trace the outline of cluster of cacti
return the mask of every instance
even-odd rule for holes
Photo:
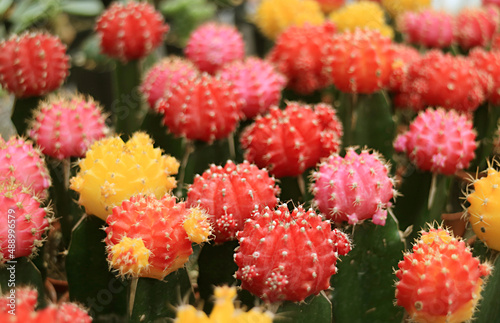
[[[456,44],[466,50],[477,46],[485,46],[489,45],[496,31],[499,21],[499,13],[497,8],[491,7],[486,7],[479,9],[469,9],[461,11],[456,17],[448,13],[440,11],[428,10],[417,12],[406,12],[398,17],[398,23],[400,29],[410,43],[430,48],[445,48]]]
[[[353,31],[357,28],[365,28],[379,31],[382,35],[393,38],[394,34],[394,30],[385,21],[385,13],[381,6],[378,3],[370,1],[358,1],[345,6],[338,10],[331,13],[330,18],[335,24],[340,32],[349,31]]]
[[[495,157],[500,150],[500,38],[498,1],[485,1],[484,6],[447,12],[432,9],[430,0],[408,1],[281,0],[204,2],[178,0],[174,1],[109,1],[89,22],[93,30],[79,34],[74,43],[63,44],[53,21],[46,24],[50,31],[13,34],[0,42],[0,84],[13,99],[11,120],[19,134],[0,140],[0,285],[0,322],[154,322],[158,321],[191,322],[495,322],[499,319],[500,239],[500,178]],[[81,73],[101,73],[90,87],[82,86],[78,78]],[[23,7],[13,1],[6,17],[20,15]],[[96,101],[100,91],[109,94],[112,100]],[[88,33],[90,38],[81,52],[79,43]]]

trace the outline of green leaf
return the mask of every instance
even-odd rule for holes
[[[193,293],[187,271],[184,267],[167,276],[163,281],[150,278],[139,278],[135,298],[133,312],[131,322],[152,322],[160,318],[175,318],[175,307],[179,305],[182,299],[186,296],[191,296],[191,301],[194,301]]]
[[[68,0],[62,2],[61,9],[65,12],[73,15],[82,16],[88,16],[90,17],[97,16],[104,10],[104,6],[102,2],[97,0],[90,1],[88,0],[86,1]]]
[[[393,268],[396,268],[403,255],[404,244],[401,238],[397,223],[389,215],[385,226],[379,226],[367,221],[353,228],[352,242],[355,248],[337,264],[338,272],[332,276],[333,298],[333,313],[335,322],[364,323],[368,322],[375,323],[402,322],[404,310],[393,305],[395,296]]]
[[[42,308],[46,306],[45,294],[44,289],[44,284],[40,272],[30,259],[24,257],[14,259],[15,263],[8,263],[1,267],[0,268],[0,282],[1,290],[0,294],[8,293],[13,288],[17,288],[25,286],[30,286],[36,288],[38,292],[38,308]]]
[[[73,230],[71,241],[66,259],[67,278],[69,286],[70,300],[80,303],[89,308],[89,312],[97,322],[111,316],[120,321],[125,320],[127,305],[127,288],[129,282],[116,277],[114,273],[110,272],[106,258],[105,244],[103,241],[105,237],[105,233],[101,228],[105,225],[104,221],[94,216],[84,216],[79,223]]]
[[[313,322],[318,323],[328,323],[332,322],[332,304],[326,296],[324,292],[323,292],[316,296],[310,296],[302,303],[290,302],[288,301],[283,303],[279,308],[277,312],[278,316],[272,321],[278,323],[284,322],[305,323]]]
[[[7,10],[9,9],[13,2],[13,0],[0,0],[0,15],[4,15]]]

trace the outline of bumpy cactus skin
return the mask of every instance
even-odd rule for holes
[[[451,14],[444,12],[429,10],[425,10],[420,12],[407,12],[400,16],[397,22],[399,28],[404,35],[407,42],[427,47],[428,48],[445,48],[451,46],[454,40],[454,22],[453,17]]]
[[[42,246],[44,237],[42,236],[49,230],[49,224],[53,221],[51,207],[42,207],[40,199],[32,195],[32,191],[12,181],[4,181],[0,186],[0,214],[4,225],[0,227],[0,263],[4,263],[9,260],[20,257],[28,257],[37,254],[38,249]],[[15,247],[12,243],[11,235],[15,235]],[[13,253],[9,252],[13,250]]]
[[[326,22],[318,26],[307,23],[303,26],[292,26],[279,35],[275,45],[268,56],[268,60],[275,64],[278,70],[286,76],[288,80],[287,87],[300,94],[309,94],[326,87],[331,84],[328,75],[323,72],[323,58],[322,49],[324,45],[336,33],[336,26],[331,22]]]
[[[491,81],[492,89],[489,93],[488,101],[496,106],[500,105],[500,53],[497,51],[486,51],[481,48],[474,48],[470,52],[468,57],[475,67],[489,77]]]
[[[307,296],[315,294],[330,287],[330,277],[336,273],[336,262],[339,255],[346,255],[352,247],[346,235],[336,229],[331,230],[329,221],[323,221],[320,216],[312,210],[305,211],[301,206],[290,212],[285,204],[274,210],[267,208],[257,213],[253,219],[248,220],[243,231],[238,232],[237,236],[240,244],[234,257],[235,261],[239,268],[235,276],[242,281],[241,287],[258,296],[266,302],[275,302],[287,300],[298,302],[304,300]]]
[[[118,2],[114,2],[98,19],[96,23],[96,31],[100,39],[101,52],[111,57],[119,59],[124,62],[139,59],[145,57],[161,44],[165,33],[170,29],[165,23],[160,13],[155,10],[153,6],[148,3],[131,1],[126,4]]]
[[[312,186],[315,204],[327,219],[337,222],[347,221],[352,224],[371,218],[375,224],[384,225],[387,217],[387,209],[391,207],[391,199],[397,194],[394,189],[394,180],[388,175],[389,167],[378,154],[363,150],[359,155],[354,149],[348,149],[344,158],[334,153],[319,165],[319,170],[312,175],[315,180]]]
[[[413,62],[408,69],[408,79],[407,87],[402,89],[402,92],[409,96],[414,96],[413,101],[419,103],[410,107],[416,110],[421,110],[429,106],[438,106],[448,109],[453,109],[459,111],[470,112],[476,110],[483,101],[487,98],[491,85],[490,80],[480,71],[473,66],[473,62],[463,57],[448,55],[436,50],[431,50],[421,57],[421,59]]]
[[[452,175],[457,171],[468,167],[475,155],[475,150],[478,144],[475,142],[476,132],[472,128],[472,122],[466,115],[462,115],[453,110],[447,111],[440,108],[435,110],[428,108],[425,112],[421,112],[411,124],[409,131],[397,137],[394,144],[396,151],[407,153],[411,161],[419,168],[424,171],[429,171],[446,175]]]
[[[467,200],[470,204],[468,209],[469,221],[477,237],[483,241],[489,248],[500,251],[500,215],[497,202],[500,198],[499,183],[500,185],[500,173],[491,167],[487,169],[487,176],[474,181],[473,185],[474,191],[467,196]]]
[[[16,137],[11,137],[7,142],[0,138],[0,177],[7,178],[14,178],[19,183],[33,190],[36,195],[42,199],[48,198],[48,189],[51,185],[51,179],[43,155],[38,147],[35,147],[31,141]]]
[[[241,116],[241,109],[243,101],[234,85],[227,81],[204,73],[200,77],[181,81],[168,92],[164,98],[159,101],[156,107],[156,111],[164,115],[163,122],[174,135],[184,137],[191,140],[198,140],[211,143],[215,140],[224,138],[234,131]]]
[[[42,103],[35,112],[34,119],[31,125],[30,135],[42,149],[44,154],[60,160],[72,157],[83,157],[90,146],[95,141],[101,139],[106,136],[108,130],[105,124],[105,117],[102,113],[101,107],[91,99],[87,99],[81,95],[76,95],[71,98],[66,98],[59,96],[52,96]]]
[[[210,74],[214,74],[223,66],[234,61],[239,61],[243,60],[245,52],[244,42],[242,36],[234,26],[212,23],[207,23],[198,27],[191,35],[187,43],[185,50],[186,57],[202,72],[206,72]]]
[[[251,119],[260,114],[266,113],[270,107],[278,104],[281,97],[281,92],[285,86],[286,82],[286,78],[276,70],[274,66],[268,62],[257,58],[249,58],[241,62],[234,62],[223,67],[220,71],[220,77],[234,84],[242,98],[244,102],[241,109],[246,119]]]
[[[84,206],[87,213],[95,215],[104,220],[111,214],[113,207],[119,205],[125,200],[136,194],[143,193],[151,193],[160,198],[176,186],[176,180],[170,175],[175,175],[179,167],[178,161],[171,156],[163,155],[161,150],[153,147],[153,141],[144,133],[135,133],[125,144],[120,137],[106,138],[96,142],[91,146],[84,159],[79,161],[80,172],[70,180],[70,188],[79,193],[79,204]]]
[[[154,109],[157,102],[176,86],[181,80],[189,79],[198,76],[198,71],[194,65],[187,60],[172,55],[171,57],[165,58],[155,64],[151,68],[146,74],[141,84],[140,91],[144,96],[148,103],[150,108]]]
[[[393,56],[393,51],[390,38],[383,36],[377,31],[366,29],[357,29],[353,32],[347,32],[333,37],[324,47],[324,62],[325,66],[323,72],[330,77],[334,85],[342,92],[370,94],[388,87],[392,70]]]
[[[420,58],[420,54],[417,50],[412,47],[402,44],[393,44],[392,47],[394,51],[394,60],[392,64],[392,72],[390,78],[390,90],[394,92],[399,92],[403,90],[407,86],[408,80],[407,74],[409,65]]]
[[[338,152],[342,133],[342,126],[332,107],[325,104],[319,104],[314,107],[290,101],[284,111],[274,106],[266,116],[256,118],[255,122],[244,130],[240,139],[243,148],[246,149],[245,158],[261,168],[268,167],[271,173],[277,177],[292,176],[297,176],[301,174],[308,168],[315,166],[321,157],[325,157],[334,152]]]
[[[113,214],[107,218],[106,241],[110,266],[117,271],[120,276],[143,277],[148,277],[161,280],[170,273],[184,266],[192,252],[191,241],[203,242],[208,240],[211,230],[206,214],[197,209],[187,209],[183,202],[177,203],[175,197],[167,195],[158,200],[154,195],[144,196],[139,195],[132,197],[113,209]]]
[[[279,187],[275,185],[275,180],[268,175],[268,172],[246,162],[236,165],[232,161],[228,161],[224,167],[213,165],[200,176],[196,176],[193,184],[189,186],[187,202],[188,206],[197,206],[206,210],[209,215],[214,231],[216,243],[235,239],[236,232],[242,230],[246,220],[252,217],[253,213],[266,207],[274,208],[279,201],[276,196],[279,192]]]
[[[21,35],[15,35],[8,39],[0,43],[0,83],[5,89],[20,98],[44,95],[60,87],[69,73],[69,56],[66,55],[66,48],[58,37],[43,33],[35,32],[37,33],[25,33]]]
[[[423,232],[420,238],[413,246],[413,253],[406,253],[403,260],[398,264],[399,270],[395,273],[399,280],[396,284],[396,291],[397,305],[405,307],[413,322],[442,322],[459,323],[471,319],[475,307],[479,299],[484,277],[490,274],[491,268],[490,264],[480,264],[479,259],[473,257],[465,242],[454,237],[447,231],[442,229],[430,229],[430,232]]]
[[[455,19],[455,34],[456,40],[461,47],[465,49],[469,49],[478,46],[483,47],[488,45],[491,41],[494,35],[498,29],[498,25],[500,21],[499,9],[492,6],[479,8],[467,9],[462,10]]]

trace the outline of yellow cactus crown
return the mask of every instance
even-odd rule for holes
[[[422,10],[431,7],[431,0],[382,0],[382,4],[389,13],[394,17],[396,17],[405,12],[410,11],[414,12]]]
[[[474,180],[472,185],[474,189],[467,197],[467,201],[471,204],[468,208],[469,221],[476,236],[486,244],[489,248],[500,251],[500,173],[493,168],[491,163],[486,171],[487,176]]]
[[[271,39],[275,39],[282,32],[287,28],[291,26],[302,26],[306,23],[313,25],[321,25],[324,21],[324,16],[318,3],[312,0],[263,0],[257,10],[257,13],[254,20],[256,24],[260,29],[264,35]]]
[[[189,323],[193,322],[206,323],[218,323],[222,322],[241,323],[245,323],[249,322],[256,323],[271,323],[273,319],[273,314],[267,311],[265,312],[256,307],[247,312],[234,306],[234,301],[236,297],[236,287],[221,286],[223,287],[216,287],[214,292],[215,302],[214,307],[209,317],[203,312],[190,305],[183,305],[178,308],[175,323]]]
[[[146,248],[142,239],[138,238],[133,239],[128,237],[123,237],[119,243],[111,247],[109,259],[111,267],[117,269],[120,276],[126,276],[139,277],[149,268],[149,257],[151,253],[149,249]]]
[[[79,203],[85,207],[87,213],[95,215],[104,220],[112,212],[112,208],[133,195],[141,193],[152,194],[159,198],[176,187],[176,181],[171,175],[178,174],[179,162],[171,156],[163,155],[159,148],[154,148],[153,143],[148,135],[138,131],[125,143],[119,136],[103,139],[94,143],[87,153],[85,158],[79,161],[80,172],[70,180],[70,188],[80,193]]]
[[[188,235],[190,241],[199,244],[203,243],[208,241],[210,236],[212,232],[212,228],[208,219],[209,215],[202,209],[198,207],[193,208],[189,209],[183,224],[184,229]]]
[[[339,31],[342,32],[348,31],[353,32],[357,28],[366,28],[372,30],[378,30],[383,35],[392,38],[394,37],[394,31],[385,21],[385,13],[381,6],[377,3],[369,1],[362,1],[358,2],[355,2],[345,6],[338,10],[331,13],[330,18],[336,25]]]

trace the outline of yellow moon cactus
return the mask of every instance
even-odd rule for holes
[[[408,11],[416,12],[430,7],[431,5],[431,0],[382,0],[382,4],[390,14],[394,17],[396,17],[401,14]]]
[[[153,147],[153,142],[147,134],[139,132],[133,135],[126,143],[119,137],[105,138],[94,143],[88,151],[85,158],[79,161],[80,172],[70,180],[70,188],[79,193],[79,204],[84,206],[87,213],[92,214],[104,220],[111,214],[113,207],[121,204],[121,202],[138,193],[153,194],[159,199],[176,186],[176,181],[171,175],[178,174],[179,162],[171,156],[163,155],[161,150]]]
[[[324,16],[318,3],[312,0],[263,0],[257,10],[255,22],[265,36],[271,39],[275,39],[278,35],[290,26],[302,26],[307,23],[311,25],[321,25],[324,20]]]
[[[473,182],[474,192],[468,195],[467,200],[470,204],[468,210],[469,220],[476,235],[480,239],[490,248],[495,250],[500,251],[500,173],[491,167],[487,169],[487,176]]]
[[[353,32],[357,28],[375,30],[379,31],[383,35],[392,38],[394,37],[394,31],[385,21],[385,14],[383,9],[378,3],[369,1],[362,1],[358,2],[355,2],[345,6],[338,10],[331,13],[329,18],[336,24],[338,31],[343,32],[348,31]]]
[[[269,312],[264,312],[255,307],[246,313],[241,309],[235,308],[234,303],[236,296],[236,287],[221,286],[223,287],[216,287],[214,292],[215,302],[214,307],[209,317],[203,312],[190,305],[183,305],[178,308],[175,323],[189,323],[193,322],[202,323],[220,323],[224,322],[239,323],[245,323],[249,322],[256,323],[272,323],[273,315]]]

